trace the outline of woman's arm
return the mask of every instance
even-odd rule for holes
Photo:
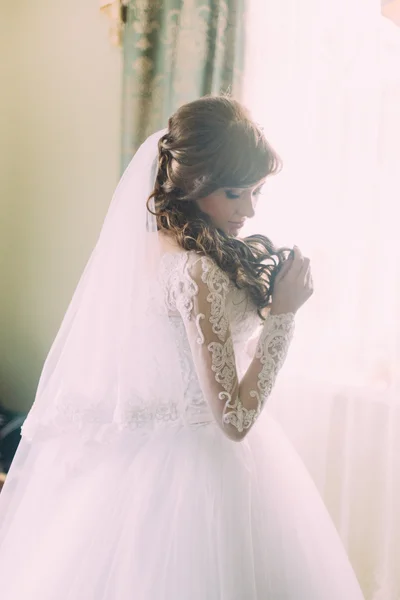
[[[177,296],[177,307],[183,317],[199,381],[204,395],[207,400],[216,420],[226,435],[233,440],[242,440],[257,419],[274,385],[278,372],[283,364],[292,338],[294,327],[294,313],[269,315],[262,329],[251,364],[241,381],[238,380],[232,337],[226,312],[226,299],[229,287],[229,277],[210,259],[205,257],[197,258],[187,268],[186,277],[191,280],[190,288],[193,292],[190,298]]]

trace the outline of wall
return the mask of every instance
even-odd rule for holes
[[[5,84],[0,97],[0,398],[8,407],[27,410],[33,400],[42,365],[88,256],[94,244],[119,174],[121,55],[109,42],[107,19],[99,13],[99,0],[71,0],[64,2],[57,0],[22,1],[15,3],[9,2],[1,10],[0,50],[2,58],[1,77]]]
[[[386,17],[392,20],[396,25],[400,26],[400,0],[389,0],[385,2],[382,8],[382,14]]]

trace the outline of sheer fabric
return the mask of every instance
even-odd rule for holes
[[[254,404],[257,416],[260,404],[266,403],[292,334],[293,317],[277,319],[270,315],[261,329],[258,314],[244,292],[233,287],[211,261],[183,254],[161,257],[160,277],[183,382],[184,410],[178,419],[170,411],[163,420],[160,414],[105,438],[102,424],[89,421],[51,436],[36,436],[33,441],[23,438],[0,501],[0,574],[3,596],[9,600],[116,600],[188,600],[251,600],[335,600],[339,598],[364,599],[339,537],[311,479],[277,423],[265,411],[258,417],[247,437],[238,444],[223,433],[227,426],[238,432],[242,408],[232,420],[232,411],[238,410],[226,396]],[[221,371],[220,354],[214,345],[228,342],[235,352],[236,374],[232,371],[232,354]],[[255,355],[248,347],[250,339],[256,339]],[[268,363],[268,378],[261,374]],[[232,395],[235,387],[239,387],[239,396]]]
[[[238,438],[254,424],[272,390],[277,374],[284,362],[293,333],[294,321],[294,314],[274,316],[269,315],[259,337],[254,357],[241,381],[237,372],[233,334],[230,328],[226,306],[229,293],[234,291],[228,276],[209,258],[187,253],[176,253],[172,258],[177,264],[169,283],[168,305],[172,311],[177,311],[184,322],[192,356],[203,392],[217,422],[229,437]],[[249,301],[244,297],[244,311]]]

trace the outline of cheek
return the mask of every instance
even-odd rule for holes
[[[212,198],[214,197],[209,197],[203,199],[199,201],[199,205],[200,209],[217,222],[223,222],[229,219],[234,211],[233,203],[224,197]]]

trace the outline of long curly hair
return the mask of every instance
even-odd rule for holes
[[[158,168],[154,190],[148,200],[147,207],[156,217],[159,231],[169,234],[182,249],[208,256],[226,273],[238,289],[246,289],[263,319],[263,311],[271,302],[274,280],[290,248],[276,248],[270,239],[262,235],[254,235],[241,240],[229,235],[213,225],[208,215],[201,211],[196,201],[221,188],[242,188],[253,185],[269,175],[277,173],[281,167],[281,160],[268,143],[261,129],[252,121],[248,112],[240,103],[227,96],[208,96],[182,106],[169,120],[167,133],[159,140]],[[150,202],[154,198],[154,213],[150,207]]]

